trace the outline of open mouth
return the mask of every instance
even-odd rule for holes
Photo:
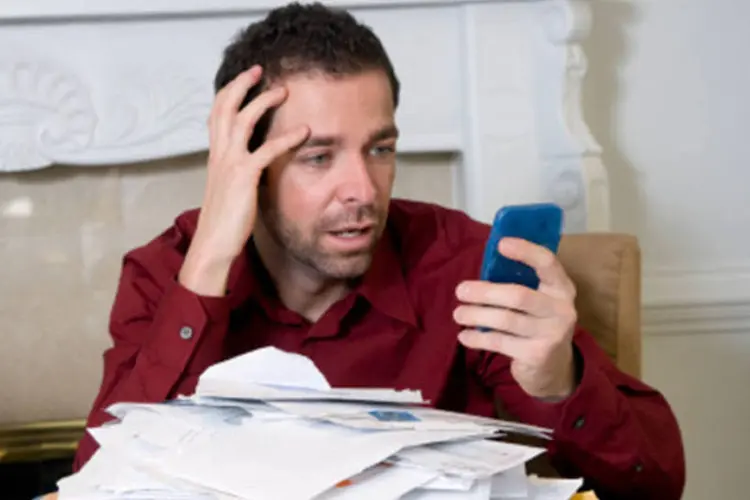
[[[330,233],[337,237],[344,238],[354,238],[362,236],[369,234],[372,229],[371,227],[365,227],[363,228],[357,228],[347,229],[339,231],[333,231]]]

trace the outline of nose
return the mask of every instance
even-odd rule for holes
[[[366,159],[360,154],[356,154],[344,164],[339,191],[339,197],[342,203],[352,203],[369,204],[375,201],[376,194],[376,187],[373,181],[371,170],[368,165]]]

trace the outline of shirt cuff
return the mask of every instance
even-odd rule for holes
[[[195,348],[214,326],[228,323],[230,309],[228,297],[207,297],[198,295],[184,287],[179,282],[175,281],[168,285],[160,302],[152,323],[151,334],[144,347],[148,357],[166,367],[181,370],[186,367]]]
[[[553,429],[556,434],[581,425],[578,419],[583,418],[585,423],[588,411],[593,408],[597,413],[612,403],[602,400],[607,389],[602,389],[602,385],[611,385],[599,369],[595,355],[587,355],[585,346],[575,343],[572,348],[576,351],[574,356],[578,364],[576,371],[579,376],[577,385],[573,392],[566,398],[555,402],[545,401],[528,395],[519,386],[513,398],[509,401],[520,418],[535,425]]]
[[[605,432],[611,429],[621,415],[621,398],[613,384],[590,355],[587,360],[585,355],[581,357],[584,363],[582,377],[578,386],[572,395],[565,400],[556,404],[559,417],[554,428],[555,439],[559,441],[574,441],[580,447],[585,448],[602,438]]]
[[[629,439],[629,434],[618,431],[628,413],[622,406],[626,404],[616,385],[607,375],[604,368],[599,363],[597,353],[589,351],[589,346],[585,343],[575,343],[574,347],[580,351],[579,361],[583,364],[580,381],[574,392],[567,399],[554,403],[546,403],[536,399],[529,410],[535,412],[540,425],[553,429],[553,442],[550,447],[556,451],[566,450],[575,452],[581,462],[586,460],[586,450],[599,449],[606,442],[609,449],[634,450],[633,455],[628,457],[620,456],[620,460],[630,463],[633,469],[637,469],[639,462],[633,444],[619,441]]]
[[[643,467],[639,452],[639,445],[629,428],[630,410],[624,406],[628,404],[615,383],[606,373],[606,368],[598,364],[594,356],[588,356],[580,385],[571,397],[560,404],[558,421],[553,428],[553,440],[550,446],[550,451],[553,455],[568,457],[564,460],[575,462],[577,474],[587,471],[590,476],[604,482],[614,467],[628,475],[630,481],[636,481]],[[621,481],[623,477],[619,476],[615,481]]]

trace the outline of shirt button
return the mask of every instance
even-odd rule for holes
[[[585,421],[584,417],[580,417],[575,421],[574,426],[575,429],[580,429],[584,426],[585,422]]]
[[[179,334],[182,339],[185,340],[189,340],[193,337],[193,333],[194,333],[192,328],[188,326],[183,326],[180,330]]]
[[[643,468],[643,465],[639,463],[634,467],[635,472],[639,473],[642,472]]]

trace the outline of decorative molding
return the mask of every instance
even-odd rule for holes
[[[645,335],[660,335],[673,336],[691,334],[732,333],[750,333],[750,265],[740,264],[733,265],[693,267],[687,268],[670,268],[644,269],[643,290],[643,327]]]
[[[0,170],[26,170],[48,165],[50,157],[83,150],[91,143],[96,119],[88,90],[75,76],[60,70],[53,65],[30,62],[0,65],[0,126],[4,125],[0,150]]]
[[[743,302],[750,301],[750,265],[738,264],[736,265],[723,265],[682,268],[654,268],[645,267],[643,271],[643,300],[644,304],[656,307],[664,307],[679,306],[687,304],[719,304]]]
[[[750,301],[738,302],[713,303],[676,305],[648,306],[644,308],[642,318],[644,336],[679,336],[701,334],[736,333],[750,334]]]
[[[580,43],[589,35],[591,23],[591,10],[588,2],[580,0],[556,0],[543,5],[540,13],[541,25],[547,42],[552,44],[555,50],[543,52],[550,60],[545,64],[549,68],[559,65],[563,67],[554,74],[563,76],[562,84],[553,88],[560,90],[560,95],[550,95],[546,80],[539,81],[537,102],[554,101],[540,107],[539,134],[544,163],[550,175],[547,185],[547,196],[566,209],[566,231],[608,231],[611,225],[608,175],[601,159],[602,150],[585,123],[582,110],[582,85],[587,69],[587,60]],[[552,104],[562,105],[561,111]],[[539,76],[549,76],[540,72]]]
[[[135,161],[194,152],[204,148],[206,116],[210,108],[204,83],[173,73],[166,73],[149,78],[138,72],[123,76],[120,87],[97,112],[92,102],[92,90],[75,75],[57,68],[54,64],[29,61],[0,65],[0,128],[3,132],[3,140],[0,144],[0,171],[19,171],[37,169],[60,163],[96,165],[125,161]]]
[[[587,68],[579,43],[588,31],[589,7],[579,0],[436,0],[425,2],[406,0],[341,0],[327,3],[347,7],[378,33],[392,58],[402,84],[402,102],[397,117],[401,131],[400,150],[406,153],[457,153],[461,156],[459,198],[462,208],[479,220],[490,221],[499,205],[552,199],[566,208],[566,231],[608,230],[608,183],[599,158],[600,150],[581,117],[581,80]],[[284,2],[260,0],[218,0],[210,5],[194,0],[176,3],[163,0],[112,0],[94,5],[82,0],[68,2],[12,0],[0,15],[0,171],[15,172],[45,168],[54,164],[98,166],[133,163],[202,151],[208,147],[207,118],[213,98],[212,81],[223,47],[234,33],[268,9]]]
[[[232,16],[222,21],[225,28],[206,27],[206,18],[193,18],[194,30],[188,25],[163,27],[165,32],[173,32],[171,38],[152,33],[161,43],[140,42],[145,50],[120,53],[86,45],[84,37],[71,36],[68,41],[70,48],[51,62],[38,53],[19,60],[0,53],[0,89],[3,97],[0,101],[0,171],[13,172],[45,168],[54,164],[98,166],[139,162],[202,151],[208,147],[206,122],[213,98],[211,84],[216,62],[206,58],[194,62],[186,53],[174,53],[163,41],[188,37],[210,40],[218,40],[217,32],[227,38],[244,24]],[[405,153],[440,153],[462,151],[464,134],[455,124],[459,105],[434,107],[434,103],[412,97],[401,107],[402,137],[398,148]],[[411,68],[402,64],[400,75],[405,91],[425,86],[436,68]],[[418,58],[424,50],[406,46],[397,39],[390,42],[393,60]],[[457,102],[454,95],[458,85],[432,85],[436,102]],[[104,79],[93,61],[118,58],[116,72]],[[431,18],[438,27],[454,22],[445,10]],[[385,18],[377,12],[364,13],[382,23],[392,17],[405,15],[394,11]],[[81,68],[72,54],[89,54],[91,62]],[[148,31],[125,22],[124,31],[138,30],[140,36],[149,37]],[[211,56],[220,55],[223,45],[214,44]],[[17,34],[36,26],[14,26]],[[446,53],[457,61],[461,56],[454,50]],[[13,37],[4,45],[0,34],[0,46],[13,46]],[[395,37],[387,31],[382,34],[386,41]],[[116,42],[124,42],[122,33]],[[401,20],[403,26],[411,25]]]
[[[566,231],[609,230],[609,187],[606,174],[598,158],[601,151],[582,119],[580,88],[586,64],[578,42],[588,33],[589,15],[587,4],[567,0],[548,0],[513,6],[487,2],[463,7],[463,57],[461,71],[464,76],[464,130],[465,134],[463,194],[469,213],[476,214],[483,220],[490,220],[500,204],[547,200],[559,202],[566,210]],[[594,196],[588,194],[592,187],[599,191]]]
[[[63,2],[56,0],[4,0],[3,9],[0,13],[0,21],[40,21],[101,18],[156,16],[187,16],[224,15],[242,13],[263,12],[281,5],[286,2],[277,0],[255,0],[251,2],[243,0],[213,0],[209,2],[202,0],[184,0],[177,2],[170,0],[139,0],[92,2],[85,0],[67,0]],[[406,6],[447,6],[465,4],[466,0],[325,0],[327,5],[349,9],[364,8],[376,8]],[[538,0],[471,0],[471,3],[478,3],[502,1],[512,3]]]

